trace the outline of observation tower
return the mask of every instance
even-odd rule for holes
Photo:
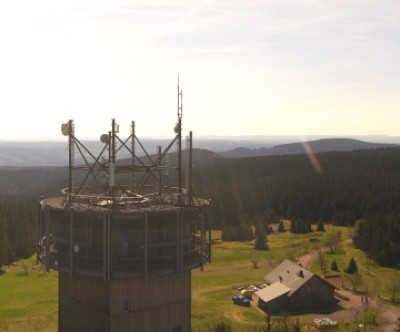
[[[59,307],[58,332],[109,332],[148,331],[189,332],[191,327],[191,270],[198,268],[211,261],[211,205],[209,200],[193,196],[192,186],[192,133],[188,136],[185,158],[182,158],[182,92],[178,86],[178,119],[175,129],[175,136],[167,147],[156,149],[155,153],[148,152],[135,133],[135,123],[131,122],[131,135],[123,140],[118,136],[119,127],[113,118],[111,125],[111,130],[100,138],[103,145],[96,153],[91,152],[75,135],[75,123],[71,120],[62,125],[62,134],[68,138],[69,163],[68,174],[68,188],[62,190],[60,197],[41,199],[37,227],[37,258],[46,266],[47,272],[51,269],[59,270]],[[119,155],[129,156],[120,159]]]

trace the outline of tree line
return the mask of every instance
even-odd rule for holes
[[[33,200],[19,201],[6,199],[6,201],[0,202],[0,268],[4,265],[8,265],[19,259],[30,257],[34,252],[35,234],[35,227],[37,211],[37,202]]]
[[[315,155],[323,172],[316,172],[307,155],[300,155],[246,158],[240,159],[219,159],[195,169],[195,184],[196,194],[208,196],[213,199],[214,228],[227,229],[230,234],[242,236],[248,220],[253,220],[252,225],[256,227],[260,219],[268,230],[268,224],[281,218],[293,220],[290,232],[296,233],[309,232],[311,223],[322,225],[326,223],[352,226],[359,220],[355,243],[357,247],[367,252],[370,257],[382,265],[393,266],[400,264],[400,214],[397,209],[400,198],[400,148],[384,148],[383,149],[322,153]]]
[[[264,215],[270,211],[281,218],[307,220],[314,224],[320,220],[324,222],[333,222],[338,225],[352,225],[357,220],[374,213],[390,213],[395,209],[400,198],[400,148],[386,148],[384,149],[322,153],[316,155],[322,169],[321,174],[315,171],[307,155],[274,156],[234,159],[219,159],[195,169],[195,184],[196,194],[213,198],[215,227],[220,229],[222,221],[229,224],[239,225],[244,216],[251,218]]]
[[[356,247],[366,252],[368,256],[381,265],[385,266],[394,267],[398,266],[400,263],[400,213],[399,209],[397,209],[390,214],[384,214],[378,213],[372,214],[360,220],[358,223],[356,234],[353,240]]]

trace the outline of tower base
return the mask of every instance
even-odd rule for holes
[[[147,332],[189,332],[191,315],[191,271],[186,271],[181,276],[173,275],[154,277],[147,280],[137,278],[133,279],[114,279],[108,282],[100,278],[92,278],[74,275],[71,279],[68,273],[59,272],[59,332]]]

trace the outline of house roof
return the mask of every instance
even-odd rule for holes
[[[271,285],[264,288],[254,293],[256,294],[262,301],[267,302],[286,294],[290,292],[291,290],[290,288],[279,282],[276,282]]]
[[[294,293],[308,281],[314,276],[314,273],[302,267],[287,259],[284,260],[284,261],[268,274],[263,278],[267,283],[271,285],[277,283],[281,283],[288,287],[290,291],[288,295],[290,297]]]
[[[284,261],[268,274],[263,279],[270,285],[254,293],[266,303],[283,295],[287,295],[287,297],[291,297],[294,293],[314,277],[329,285],[330,287],[335,288],[336,287],[324,279],[301,266],[287,259],[284,260]]]

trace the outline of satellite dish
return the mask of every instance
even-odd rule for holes
[[[102,144],[103,143],[105,144],[109,142],[109,135],[107,134],[103,134],[100,136],[100,140]]]
[[[61,131],[64,136],[69,136],[69,130],[70,132],[69,128],[70,129],[69,123],[65,123],[61,125]]]

